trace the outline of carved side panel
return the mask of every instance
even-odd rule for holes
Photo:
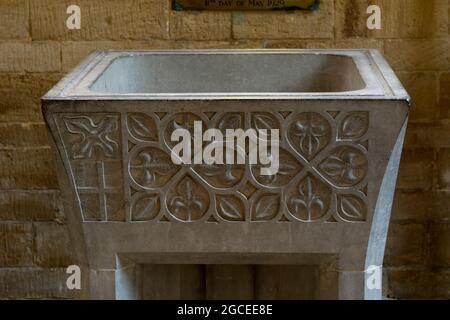
[[[84,221],[125,221],[124,196],[122,168],[122,151],[120,125],[120,114],[110,114],[95,113],[83,115],[67,114],[59,117],[58,122],[60,133],[64,143],[74,182],[75,187]]]
[[[361,222],[366,221],[368,214],[368,203],[367,199],[369,160],[369,112],[363,111],[343,112],[288,112],[152,112],[140,113],[134,112],[70,114],[56,114],[55,116],[70,168],[76,193],[84,221],[177,222],[216,223],[269,222]],[[278,174],[271,176],[260,175],[262,165],[241,164],[237,165],[174,165],[170,157],[170,148],[175,145],[170,139],[171,133],[178,128],[184,128],[193,133],[195,121],[203,121],[203,129],[216,128],[226,136],[226,129],[280,129],[280,164]]]

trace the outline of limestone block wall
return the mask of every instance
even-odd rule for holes
[[[170,10],[170,0],[0,0],[0,298],[76,298],[78,294],[65,288],[65,267],[71,264],[71,250],[55,174],[55,165],[40,110],[40,97],[93,49],[218,48],[377,48],[383,52],[412,96],[414,104],[400,171],[385,262],[386,295],[393,298],[450,298],[450,47],[449,0],[322,0],[320,9],[315,12],[175,12]],[[378,4],[382,10],[382,30],[368,30],[366,9],[371,4]],[[81,30],[68,30],[66,26],[66,9],[72,3],[81,7]]]

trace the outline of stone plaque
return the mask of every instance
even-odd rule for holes
[[[319,0],[173,0],[173,10],[315,10],[319,4]]]

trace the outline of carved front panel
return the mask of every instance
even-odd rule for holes
[[[365,222],[368,214],[367,188],[368,180],[368,149],[369,111],[337,112],[325,112],[246,112],[118,113],[55,114],[55,118],[65,150],[66,161],[70,168],[74,189],[84,221],[122,221],[139,222],[146,221],[215,222],[230,223],[280,221],[287,222]],[[173,129],[182,128],[193,131],[195,121],[202,121],[205,128],[217,128],[225,134],[226,129],[280,129],[280,166],[277,174],[270,176],[260,175],[260,165],[241,164],[237,165],[208,165],[204,164],[176,165],[171,160],[170,151],[174,144],[170,139]]]

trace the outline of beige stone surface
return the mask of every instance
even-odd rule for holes
[[[383,52],[384,50],[384,42],[376,39],[340,39],[336,40],[270,40],[264,41],[264,48],[280,48],[278,49],[286,48],[313,49],[318,49],[337,48],[335,49],[366,48],[377,49]]]
[[[66,278],[67,276],[65,268],[51,268],[47,269],[37,268],[30,268],[4,269],[0,268],[0,299],[41,299],[44,297],[48,299],[62,299],[77,298],[79,293],[75,290],[69,291],[65,284]]]
[[[78,30],[68,30],[66,26],[66,20],[68,16],[66,12],[68,6],[75,3],[70,0],[41,0],[37,1],[30,1],[31,23],[31,35],[33,39],[40,40],[118,40],[154,38],[163,39],[168,37],[167,21],[168,1],[160,0],[132,0],[128,1],[116,0],[83,0],[75,2],[82,10],[81,14],[82,28]]]
[[[388,285],[387,292],[387,297],[395,299],[428,299],[426,298],[437,296],[436,291],[436,287],[431,284],[437,283],[434,278],[434,274],[421,268],[413,267],[409,267],[405,268],[389,268],[385,274],[386,279],[385,280]]]
[[[30,147],[49,146],[49,138],[47,133],[46,128],[44,123],[0,123],[0,149],[6,149],[23,148]],[[17,139],[17,137],[23,137],[23,139]]]
[[[59,191],[55,190],[46,190],[42,191],[30,190],[13,190],[7,191],[3,190],[0,194],[0,221],[57,221],[64,222],[64,219],[62,207]]]
[[[442,39],[438,40],[387,40],[385,44],[385,54],[387,59],[393,67],[398,71],[429,71],[448,70],[450,67],[450,44],[447,39]]]
[[[412,190],[431,190],[433,183],[433,167],[434,153],[432,149],[427,149],[421,148],[419,149],[408,149],[403,151],[402,160],[401,162],[399,176],[397,184],[397,188]]]
[[[74,263],[73,254],[69,238],[67,227],[63,225],[53,222],[39,222],[34,223],[35,237],[34,245],[36,252],[34,256],[35,264],[40,267],[47,268],[53,268],[57,267],[64,268]]]
[[[431,244],[431,264],[435,267],[450,267],[450,250],[448,250],[448,245],[450,242],[450,223],[435,223],[430,226]]]
[[[40,97],[54,85],[62,76],[62,74],[48,73],[3,73],[0,77],[0,122],[9,124],[14,123],[23,123],[25,127],[30,122],[38,122],[43,123],[42,113],[40,107]],[[18,142],[5,142],[1,142],[5,144],[13,144]],[[16,137],[16,140],[20,143],[21,138]]]
[[[189,12],[169,13],[170,0],[145,0],[133,1],[111,0],[84,0],[76,1],[82,8],[82,30],[70,31],[65,28],[66,7],[74,1],[52,0],[1,0],[0,5],[0,121],[3,129],[11,128],[11,132],[0,130],[0,220],[10,223],[44,220],[62,219],[65,213],[57,207],[59,201],[51,151],[25,150],[45,142],[40,125],[43,121],[40,108],[40,97],[92,50],[114,48],[124,49],[155,48],[250,48],[254,47],[287,48],[372,47],[382,49],[413,97],[412,120],[407,131],[406,148],[413,150],[413,156],[406,153],[402,166],[402,182],[394,204],[393,218],[405,223],[427,223],[432,219],[439,226],[448,224],[450,217],[450,191],[444,182],[441,168],[445,165],[443,149],[450,148],[450,56],[448,12],[448,0],[327,0],[317,13],[232,13],[228,21],[225,14],[194,14]],[[449,297],[450,272],[448,267],[440,267],[436,272],[429,268],[430,255],[441,246],[425,243],[427,255],[421,263],[398,266],[386,266],[389,296],[398,298]],[[0,297],[36,298],[49,297],[72,297],[57,285],[64,277],[63,269],[31,269],[27,267],[27,246],[19,246],[14,250],[22,264],[6,269],[0,260]],[[365,27],[368,3],[381,5],[383,22],[381,31],[368,31]],[[434,226],[435,237],[444,237],[448,229]],[[397,240],[393,234],[388,240],[394,247]],[[0,253],[5,251],[6,242],[0,242]],[[407,250],[398,254],[408,255],[408,247],[403,247]],[[431,231],[426,228],[425,232],[428,238]],[[422,162],[426,169],[420,168]]]
[[[440,189],[450,190],[450,148],[444,148],[446,149],[442,149],[438,150],[437,157],[437,165],[438,177],[437,182],[439,190]]]
[[[337,38],[350,38],[354,37],[373,38],[398,38],[409,39],[435,37],[439,37],[446,38],[448,34],[448,0],[356,0],[336,0],[336,34]],[[370,5],[378,5],[381,10],[382,26],[381,30],[369,30],[366,26],[366,19],[370,16],[365,12]]]
[[[410,118],[412,121],[417,120],[433,120],[439,118],[439,105],[437,100],[438,92],[438,74],[435,72],[401,72],[397,74],[408,92],[411,92],[411,98],[414,103],[414,107],[411,111]]]
[[[395,195],[393,206],[392,219],[393,222],[405,222],[413,221],[422,222],[426,221],[434,210],[432,204],[437,202],[433,197],[433,193],[430,191],[421,191],[423,190],[416,191],[398,190]]]
[[[437,191],[433,192],[433,201],[432,208],[431,219],[437,222],[450,222],[450,204],[448,200],[450,196],[450,191],[447,191],[443,190],[441,191]]]
[[[332,0],[322,0],[320,10],[313,12],[234,12],[232,19],[232,34],[235,39],[268,39],[323,38],[333,38],[333,26],[332,21],[334,13],[334,4]]]
[[[54,189],[58,188],[55,171],[54,161],[50,147],[41,147],[43,148],[3,150],[0,150],[0,188],[4,190],[15,189]]]
[[[29,38],[29,32],[28,23],[29,19],[28,0],[2,0],[0,3],[0,40],[7,39],[25,39]]]
[[[450,119],[450,73],[446,72],[442,73],[441,73],[439,81],[440,81],[438,86],[440,90],[439,89],[439,94],[440,118],[446,119]]]
[[[0,265],[3,267],[11,267],[28,266],[33,265],[33,229],[31,223],[10,223],[0,222],[0,248],[3,248],[0,252]]]
[[[394,266],[411,265],[418,264],[422,261],[424,256],[425,236],[425,227],[421,224],[415,224],[409,223],[407,224],[394,224],[390,226],[390,236],[395,237],[396,241],[390,241],[386,249],[385,262],[389,265]]]
[[[411,123],[408,130],[406,140],[406,146],[417,148],[418,147],[443,148],[450,147],[450,137],[449,133],[450,127],[450,122],[446,121],[432,122],[423,122]]]
[[[60,44],[53,42],[42,42],[20,41],[8,41],[6,42],[0,42],[0,55],[3,59],[0,59],[0,72],[9,72],[13,73],[26,72],[59,72],[61,67],[60,56]]]
[[[226,40],[231,39],[231,20],[232,14],[228,12],[221,12],[197,11],[187,12],[171,11],[169,17],[170,38],[176,40]]]

